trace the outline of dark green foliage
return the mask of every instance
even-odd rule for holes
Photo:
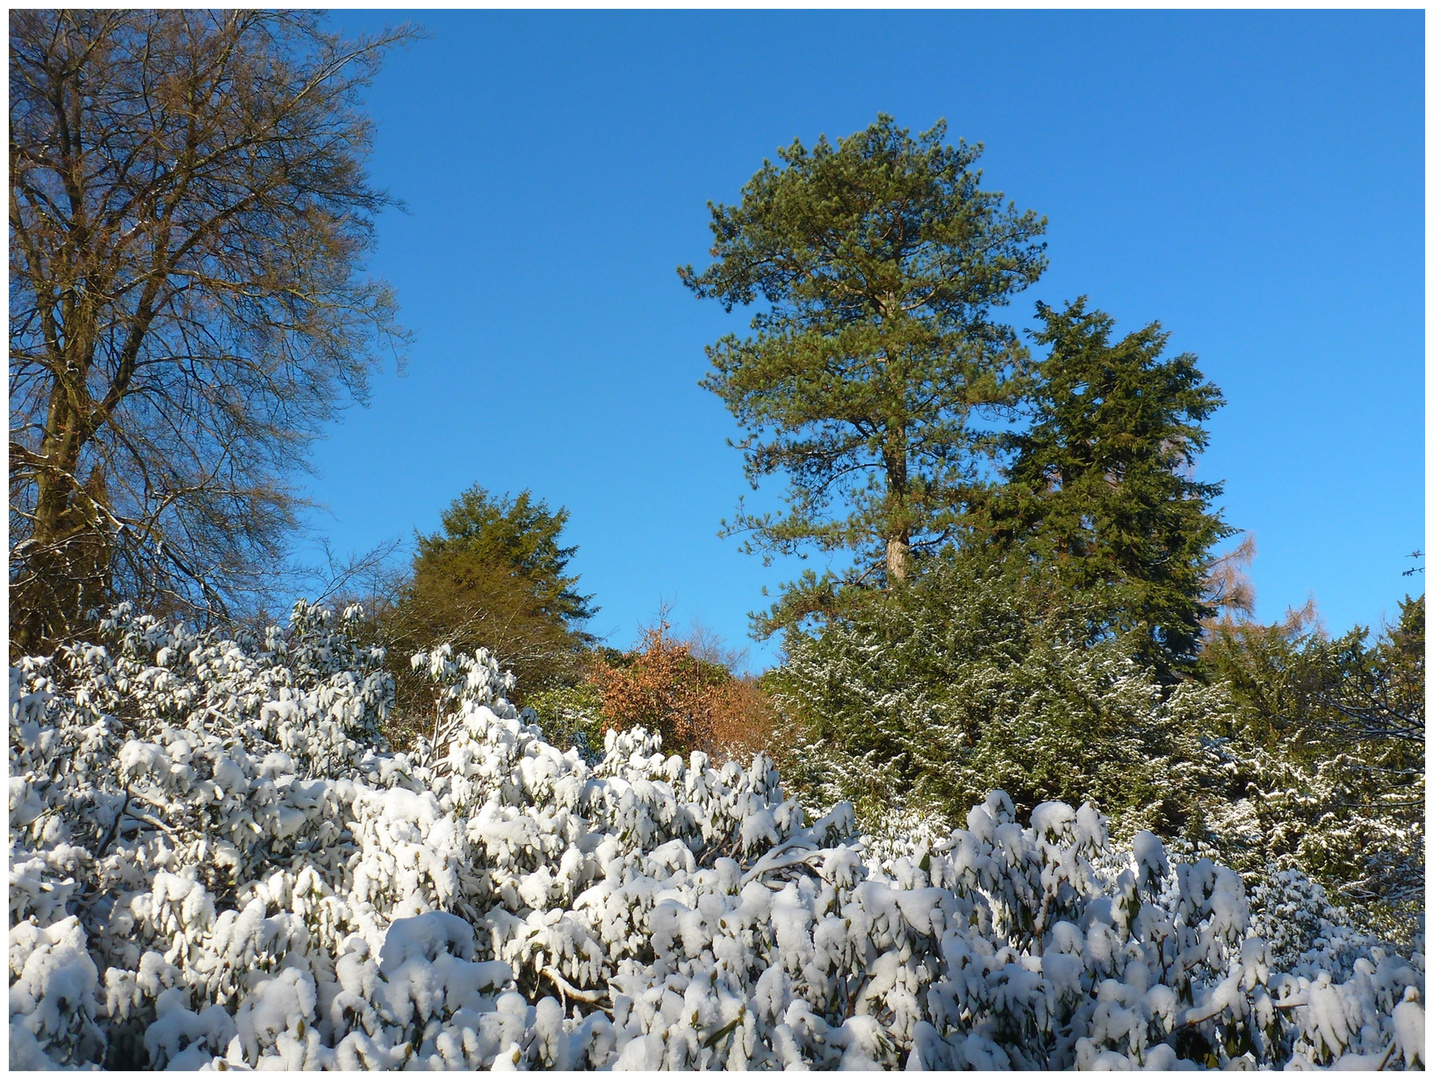
[[[711,205],[715,262],[699,275],[689,266],[678,271],[695,294],[732,306],[762,302],[747,340],[729,334],[706,350],[713,368],[702,385],[720,395],[747,433],[740,443],[750,481],[784,472],[789,483],[784,514],[739,514],[727,529],[751,533],[748,550],[788,553],[806,549],[853,553],[854,565],[844,577],[808,580],[759,624],[766,633],[820,610],[847,584],[883,583],[906,577],[910,558],[940,546],[951,534],[972,479],[981,438],[973,420],[1006,413],[1015,402],[1023,351],[1011,327],[992,321],[991,310],[1034,281],[1044,268],[1043,220],[980,188],[979,146],[943,145],[944,122],[914,139],[884,114],[870,127],[832,145],[823,137],[809,150],[798,141],[779,151],[782,166],[767,162],[743,189],[740,205]]]
[[[1209,507],[1222,485],[1194,481],[1190,475],[1208,439],[1201,425],[1223,402],[1217,388],[1203,379],[1191,354],[1161,358],[1168,335],[1154,323],[1111,344],[1112,317],[1087,307],[1083,296],[1061,312],[1039,303],[1036,312],[1045,325],[1033,337],[1050,352],[1036,367],[1031,427],[1004,438],[1013,453],[1005,485],[991,489],[979,520],[992,537],[1046,566],[1063,589],[1082,599],[1090,640],[1121,636],[1141,661],[1155,666],[1166,680],[1193,661],[1201,635],[1200,621],[1214,612],[1202,599],[1212,544],[1233,532]]]
[[[1405,597],[1400,603],[1400,622],[1370,646],[1366,629],[1360,627],[1328,644],[1321,642],[1318,654],[1322,679],[1311,689],[1321,710],[1320,727],[1330,737],[1344,741],[1379,742],[1408,752],[1417,748],[1421,758],[1425,737],[1425,596]]]
[[[602,692],[592,681],[584,681],[570,686],[556,686],[525,696],[525,706],[534,712],[548,741],[563,750],[575,747],[589,761],[599,760],[603,752],[606,721],[603,712]]]
[[[1001,557],[996,548],[969,547],[925,562],[911,581],[882,593],[868,593],[814,633],[788,632],[788,661],[765,681],[785,717],[783,776],[790,786],[817,804],[852,798],[866,828],[942,817],[953,824],[982,791],[999,786],[1025,811],[1043,800],[1093,801],[1123,833],[1146,827],[1259,878],[1287,868],[1315,876],[1374,932],[1406,938],[1422,910],[1424,865],[1424,600],[1406,599],[1399,624],[1374,640],[1360,627],[1332,641],[1298,616],[1276,627],[1226,621],[1216,626],[1200,660],[1200,675],[1168,686],[1134,656],[1127,636],[1088,641],[1088,611],[1066,593],[1052,566]]]
[[[1205,677],[1227,683],[1237,708],[1221,745],[1228,764],[1228,800],[1249,805],[1249,833],[1259,860],[1297,866],[1311,873],[1382,931],[1399,931],[1423,904],[1425,688],[1424,677],[1424,597],[1404,599],[1399,623],[1373,640],[1361,626],[1333,640],[1311,626],[1311,610],[1274,625],[1227,623],[1217,626],[1200,660]]]
[[[387,637],[396,654],[446,642],[463,653],[485,648],[518,677],[519,695],[571,683],[577,679],[584,649],[593,641],[581,624],[595,613],[591,596],[578,593],[578,577],[566,569],[577,548],[560,544],[560,537],[569,515],[563,507],[554,512],[525,490],[515,498],[493,496],[476,484],[458,498],[442,516],[442,532],[418,536],[412,576],[400,590],[398,602],[385,619]]]
[[[1126,828],[1157,828],[1170,836],[1197,810],[1201,789],[1210,784],[1191,718],[1226,707],[1222,694],[1189,683],[1170,694],[1115,641],[1083,648],[1081,621],[1061,607],[1052,583],[1013,561],[1003,564],[978,549],[933,562],[908,585],[872,597],[813,634],[788,634],[789,660],[769,685],[794,727],[789,780],[825,801],[851,797],[863,808],[904,806],[958,816],[992,787],[1004,788],[1024,811],[1044,800],[1092,801]]]

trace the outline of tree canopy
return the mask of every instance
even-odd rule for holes
[[[1193,661],[1201,633],[1200,621],[1214,612],[1204,597],[1211,545],[1233,532],[1209,506],[1223,486],[1192,479],[1197,454],[1208,445],[1202,423],[1224,402],[1217,387],[1204,379],[1192,354],[1162,357],[1169,335],[1155,322],[1112,343],[1113,318],[1087,306],[1084,296],[1060,311],[1038,302],[1036,312],[1043,325],[1032,337],[1050,352],[1033,368],[1030,426],[1002,436],[1013,453],[1004,484],[991,486],[977,520],[998,540],[1018,543],[1026,554],[1051,567],[1064,588],[1086,600],[1091,634],[1127,636],[1141,659],[1166,672]]]
[[[574,678],[580,651],[594,640],[581,626],[598,611],[591,604],[593,597],[578,592],[579,576],[568,572],[568,564],[577,549],[559,540],[569,517],[566,508],[551,509],[527,490],[514,497],[493,495],[477,484],[461,494],[442,515],[442,531],[418,536],[411,577],[401,589],[395,610],[387,617],[386,635],[392,643],[416,650],[446,641],[455,649],[472,653],[485,647],[518,677],[519,691],[529,692]]]
[[[1360,625],[1333,639],[1324,632],[1313,603],[1267,626],[1250,620],[1222,620],[1213,630],[1199,660],[1205,679],[1227,685],[1240,708],[1235,726],[1218,734],[1232,799],[1249,796],[1266,859],[1292,861],[1310,871],[1383,931],[1398,934],[1422,925],[1424,904],[1425,766],[1425,595],[1401,600],[1399,621],[1373,637]]]
[[[1023,809],[1054,799],[1089,798],[1127,831],[1142,827],[1170,833],[1183,826],[1212,782],[1209,767],[1203,767],[1193,716],[1221,712],[1221,694],[1193,684],[1171,696],[1132,655],[1128,639],[1085,644],[1082,615],[1053,573],[1004,557],[992,546],[973,545],[929,562],[910,582],[856,604],[812,633],[788,634],[787,659],[767,680],[790,725],[780,759],[793,788],[826,804],[850,797],[866,821],[892,810],[915,817],[935,813],[959,822],[976,789],[996,782]]]
[[[748,339],[727,335],[706,350],[713,367],[702,384],[720,396],[747,433],[740,443],[751,483],[781,471],[787,478],[786,510],[779,514],[738,514],[728,529],[749,532],[751,550],[786,553],[807,550],[851,553],[855,565],[841,581],[809,579],[774,610],[768,629],[802,616],[836,585],[904,580],[913,551],[933,550],[950,537],[968,493],[982,441],[977,419],[1006,413],[1015,403],[1023,350],[1014,331],[991,314],[1042,273],[1044,220],[981,188],[980,146],[946,145],[944,121],[915,138],[882,114],[873,125],[832,145],[823,137],[810,149],[796,140],[747,182],[738,205],[711,204],[714,263],[699,274],[690,265],[678,271],[696,296],[717,299],[728,309],[761,301]]]
[[[362,271],[373,236],[373,215],[391,200],[363,172],[373,126],[358,102],[388,46],[408,36],[404,30],[352,41],[321,31],[316,15],[294,11],[16,10],[10,15],[10,340],[11,632],[16,647],[34,649],[74,634],[89,608],[120,598],[135,598],[158,610],[217,613],[269,580],[300,503],[288,479],[316,431],[348,400],[365,398],[368,374],[384,351],[403,343],[391,289]]]

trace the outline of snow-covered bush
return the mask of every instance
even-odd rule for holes
[[[1223,800],[1211,801],[1211,826],[1229,835],[1228,859],[1297,868],[1316,878],[1371,931],[1403,939],[1421,931],[1425,891],[1425,596],[1401,600],[1399,621],[1374,634],[1359,626],[1333,639],[1324,633],[1312,604],[1272,625],[1226,620],[1214,626],[1201,658],[1207,679],[1228,683],[1237,708],[1229,725],[1211,729],[1210,750],[1221,762]]]
[[[1208,738],[1211,758],[1218,761],[1229,778],[1224,799],[1210,799],[1204,818],[1205,831],[1219,842],[1223,859],[1249,877],[1264,879],[1277,872],[1296,871],[1302,876],[1318,872],[1342,904],[1357,911],[1361,927],[1401,941],[1422,932],[1424,904],[1424,823],[1411,820],[1410,806],[1424,807],[1424,771],[1394,792],[1371,793],[1359,782],[1375,769],[1353,755],[1340,754],[1311,762],[1255,744],[1248,738]]]
[[[573,686],[547,689],[526,696],[524,705],[535,713],[548,741],[560,749],[577,748],[587,761],[594,762],[601,758],[606,719],[603,714],[601,693],[592,683],[584,682]]]
[[[1045,800],[1092,801],[1111,816],[1118,836],[1144,828],[1172,834],[1193,817],[1216,771],[1198,733],[1233,709],[1223,689],[1184,683],[1172,692],[1131,656],[1125,641],[1109,640],[1090,646],[1079,637],[1085,627],[1068,614],[1055,613],[1011,564],[985,563],[970,555],[952,563],[936,560],[911,586],[868,597],[864,603],[812,633],[787,636],[788,660],[769,678],[772,691],[790,725],[787,781],[819,805],[851,798],[864,822],[894,805],[909,814],[944,813],[954,823],[992,787],[1001,787],[1026,811]]]
[[[290,630],[234,642],[120,613],[105,643],[23,661],[10,672],[11,1066],[446,1068],[1028,1067],[1423,1063],[1423,959],[1357,945],[1325,958],[1309,935],[1278,945],[1257,935],[1239,876],[1207,860],[1177,863],[1150,832],[1118,851],[1092,807],[1043,802],[1021,823],[1005,793],[994,792],[937,842],[889,840],[879,859],[861,850],[849,803],[811,822],[764,756],[714,769],[704,755],[669,756],[641,729],[608,735],[600,762],[557,749],[504,698],[511,684],[492,659],[434,651],[414,658],[444,702],[411,754],[386,753],[375,734],[392,693],[373,652],[351,644],[340,620],[301,605]]]

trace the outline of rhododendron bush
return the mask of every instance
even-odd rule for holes
[[[815,819],[784,792],[768,758],[714,768],[701,753],[668,757],[645,731],[610,732],[600,761],[558,750],[506,700],[512,682],[488,655],[418,654],[414,669],[441,691],[412,752],[388,753],[378,732],[393,695],[378,652],[354,644],[343,617],[300,604],[289,629],[232,641],[118,611],[105,625],[104,643],[23,660],[10,672],[10,1062],[12,1067],[645,1068],[872,1067],[944,1069],[1343,1064],[1392,1067],[1424,1064],[1423,953],[1399,956],[1322,918],[1316,888],[1288,877],[1269,881],[1256,918],[1239,875],[1205,860],[1179,864],[1150,832],[1116,851],[1097,810],[1046,802],[1022,822],[997,790],[951,835],[868,853],[846,803]]]

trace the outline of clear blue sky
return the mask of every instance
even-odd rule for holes
[[[728,201],[780,144],[859,131],[884,110],[915,132],[945,116],[950,137],[985,143],[985,185],[1049,217],[1049,272],[1008,310],[1013,324],[1030,327],[1036,299],[1057,304],[1084,293],[1128,330],[1159,319],[1226,395],[1198,475],[1223,482],[1226,521],[1257,536],[1258,616],[1272,620],[1313,593],[1332,631],[1397,615],[1397,599],[1424,580],[1399,576],[1424,542],[1424,16],[1423,12],[334,12],[329,26],[352,34],[415,18],[432,36],[392,55],[366,99],[378,126],[371,174],[409,207],[382,215],[372,269],[397,287],[405,324],[418,332],[406,374],[375,379],[371,408],[351,410],[316,448],[312,496],[329,507],[313,524],[342,551],[438,528],[439,511],[472,482],[568,507],[575,569],[602,609],[590,629],[625,648],[665,601],[679,626],[695,616],[736,645],[746,644],[746,613],[764,604],[760,589],[790,577],[715,535],[746,489],[729,413],[697,384],[705,369],[703,345],[747,322],[687,293],[673,268],[708,262],[707,200]],[[751,647],[756,668],[776,658],[773,644]]]

